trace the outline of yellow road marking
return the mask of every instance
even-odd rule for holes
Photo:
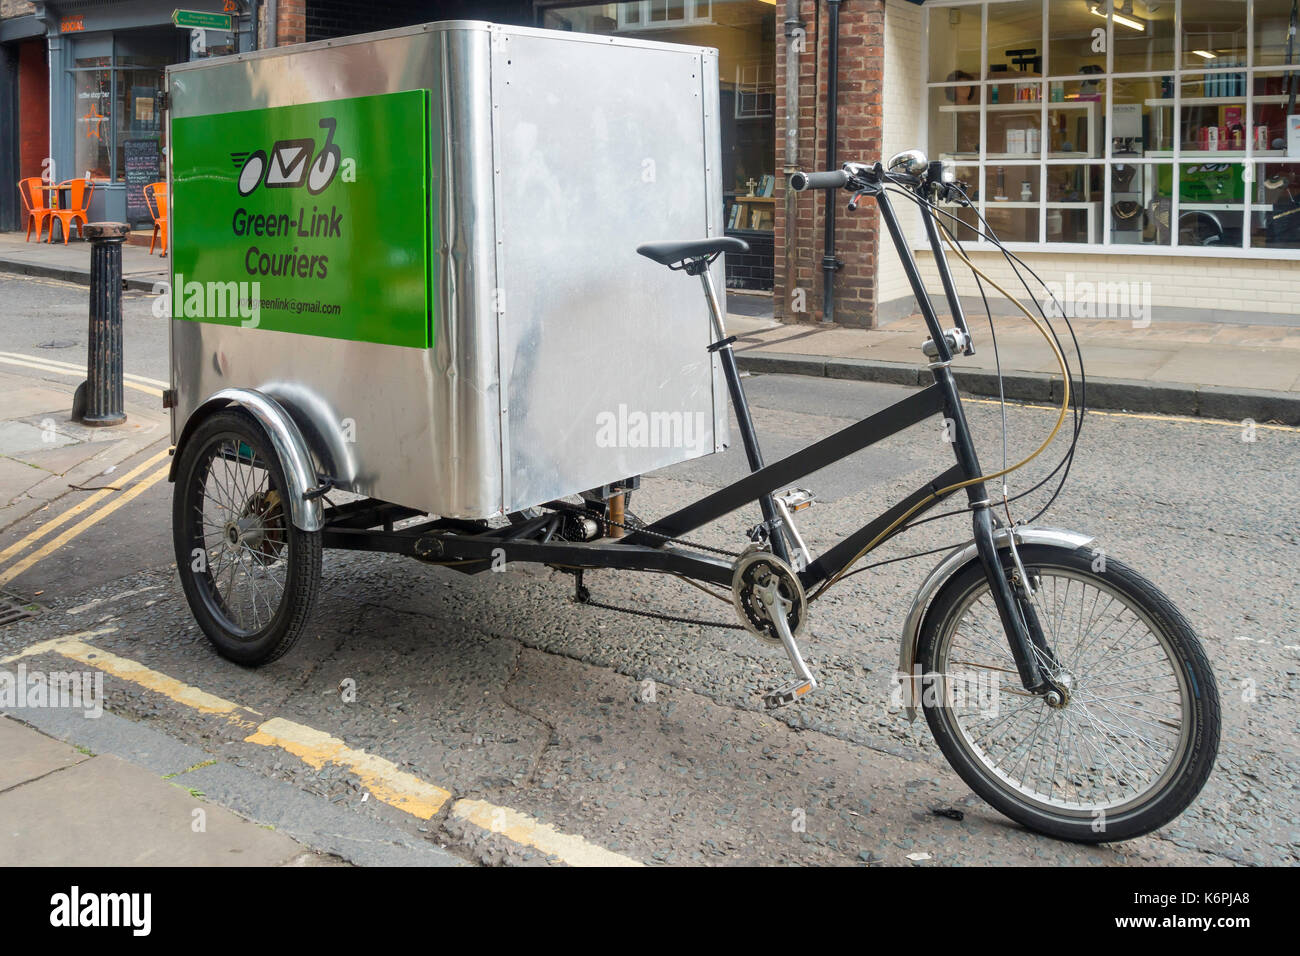
[[[0,357],[6,357],[21,360],[37,362],[46,365],[54,366],[84,373],[84,368],[74,363],[65,362],[42,356],[35,356],[19,353],[0,351]],[[147,384],[165,388],[170,387],[170,383],[145,376],[124,372],[124,378]]]
[[[114,492],[110,489],[102,489],[61,514],[35,529],[17,542],[0,552],[0,564],[77,515],[87,510]],[[113,479],[125,486],[140,474],[164,458],[168,457],[169,452],[165,450],[118,478]]]
[[[249,708],[208,693],[144,665],[86,643],[83,639],[118,631],[117,627],[105,627],[59,637],[32,645],[0,661],[0,665],[43,653],[56,653],[152,691],[202,713],[216,715],[256,729],[245,742],[284,749],[317,770],[331,763],[352,772],[376,799],[425,821],[434,818],[452,797],[451,792],[401,769],[391,761],[348,746],[345,741],[300,723],[274,717],[257,724],[246,720],[245,715],[263,716]],[[451,815],[478,827],[553,856],[572,866],[642,866],[638,861],[595,845],[579,836],[564,833],[522,812],[480,800],[461,799],[452,804]]]
[[[293,754],[315,769],[320,769],[328,763],[343,767],[355,775],[378,800],[424,820],[433,818],[451,797],[450,791],[429,783],[399,768],[389,760],[350,747],[342,740],[307,726],[280,718],[272,718],[261,725],[246,741],[265,746],[276,746]]]
[[[65,368],[38,361],[25,361],[0,355],[0,363],[30,368],[57,374],[78,376],[84,378],[86,373],[84,369],[78,369],[74,367]],[[136,389],[156,397],[162,398],[162,390],[153,386],[130,380],[124,379],[124,386]]]
[[[116,632],[119,628],[110,626],[62,636],[30,645],[17,653],[4,658],[0,658],[0,665],[7,665],[23,658],[52,652],[58,653],[62,647],[81,642],[81,639]]]
[[[243,713],[258,714],[250,709],[206,692],[139,663],[85,643],[76,639],[68,638],[56,642],[52,650],[66,657],[161,694],[176,702],[205,714],[229,715]]]
[[[1243,422],[1203,417],[1178,416],[1150,413],[1136,413],[1088,408],[1086,413],[1090,416],[1120,417],[1165,422],[1173,422],[1229,427],[1240,430]],[[1050,406],[1008,399],[1007,404],[1011,406],[1058,412],[1060,406]],[[1254,425],[1256,430],[1300,432],[1300,427],[1294,426],[1260,423]],[[962,401],[977,404],[999,405],[999,399],[983,399],[963,397]]]
[[[487,830],[506,837],[516,843],[532,847],[558,858],[572,866],[631,867],[644,865],[638,861],[595,845],[578,836],[561,833],[551,826],[510,808],[498,806],[481,800],[462,799],[453,804],[451,815]]]
[[[167,476],[170,465],[165,465],[146,478],[142,479],[97,511],[92,513],[45,545],[0,573],[0,586],[8,583],[39,561],[46,557],[156,484]]]

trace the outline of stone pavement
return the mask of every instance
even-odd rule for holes
[[[72,399],[79,377],[51,371],[60,381],[33,378],[19,365],[0,364],[0,396],[4,396],[0,417],[0,532],[67,495],[79,500],[106,486],[113,486],[123,470],[119,466],[147,447],[170,438],[169,421],[158,396],[127,389],[127,422],[117,426],[92,428],[70,420]]]
[[[59,241],[51,243],[24,240],[24,232],[0,232],[0,272],[23,274],[63,280],[89,285],[90,243],[73,237],[66,245]],[[123,247],[123,277],[128,288],[152,292],[155,283],[169,279],[170,262],[156,252],[151,255],[147,247],[127,243]]]
[[[1074,319],[1073,323],[1085,359],[1088,407],[1300,425],[1300,327],[1243,324],[1154,322],[1141,329],[1128,320]],[[919,345],[928,337],[921,316],[914,315],[874,330],[777,324],[769,319],[729,315],[729,331],[740,336],[736,347],[741,368],[756,372],[779,372],[906,384],[925,384],[929,378]],[[1007,398],[1051,403],[1060,399],[1058,364],[1040,334],[1024,318],[994,317]],[[997,396],[994,353],[986,317],[968,317],[978,354],[953,362],[961,387],[972,394]],[[1077,364],[1062,324],[1056,323],[1077,376]],[[946,329],[953,324],[947,316],[940,316]]]
[[[113,755],[97,755],[46,736],[6,717],[0,717],[0,751],[5,754],[0,780],[0,866],[59,866],[240,866],[329,865],[337,861],[314,852],[273,829],[263,827],[204,800],[201,793]]]

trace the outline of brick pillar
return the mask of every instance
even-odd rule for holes
[[[873,162],[881,159],[884,0],[844,0],[839,7],[839,88],[837,164],[849,160]],[[822,308],[825,192],[798,195],[794,223],[786,222],[784,176],[778,184],[775,223],[775,256],[774,313],[785,322],[813,322],[823,320]],[[876,286],[874,273],[878,249],[878,218],[873,204],[866,202],[852,215],[845,209],[849,194],[836,192],[828,197],[839,204],[836,213],[836,255],[845,265],[835,276],[836,324],[869,328],[875,325]],[[810,172],[827,168],[826,121],[828,107],[829,18],[824,1],[802,0],[800,7],[806,33],[804,53],[800,56],[799,167]],[[784,161],[786,39],[783,28],[778,30],[776,83],[778,159]],[[777,23],[785,20],[783,1],[777,0]],[[796,309],[802,296],[804,311]]]
[[[277,45],[282,46],[305,42],[306,38],[306,0],[279,0],[277,20]]]

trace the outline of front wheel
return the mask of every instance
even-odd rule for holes
[[[173,535],[178,570],[185,595],[198,624],[222,656],[244,665],[259,665],[276,659],[289,649],[301,633],[318,592],[321,570],[322,533],[302,531],[290,519],[284,471],[264,431],[248,414],[238,410],[221,410],[199,424],[181,451],[173,503]]]
[[[1220,708],[1214,676],[1191,626],[1152,583],[1121,563],[1095,552],[1026,544],[1018,552],[1034,590],[1033,604],[1056,662],[1046,667],[1067,695],[1055,706],[1023,689],[981,564],[974,560],[954,576],[935,599],[922,626],[917,660],[923,670],[923,709],[934,736],[951,765],[969,786],[999,811],[1030,828],[1058,838],[1094,843],[1131,839],[1166,825],[1191,803],[1210,775],[1219,742]],[[1002,559],[1010,572],[1011,555],[1004,550]]]

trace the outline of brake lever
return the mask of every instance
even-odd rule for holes
[[[860,200],[863,196],[867,194],[868,190],[864,189],[859,189],[853,195],[847,207],[849,212],[856,212],[859,206]]]

